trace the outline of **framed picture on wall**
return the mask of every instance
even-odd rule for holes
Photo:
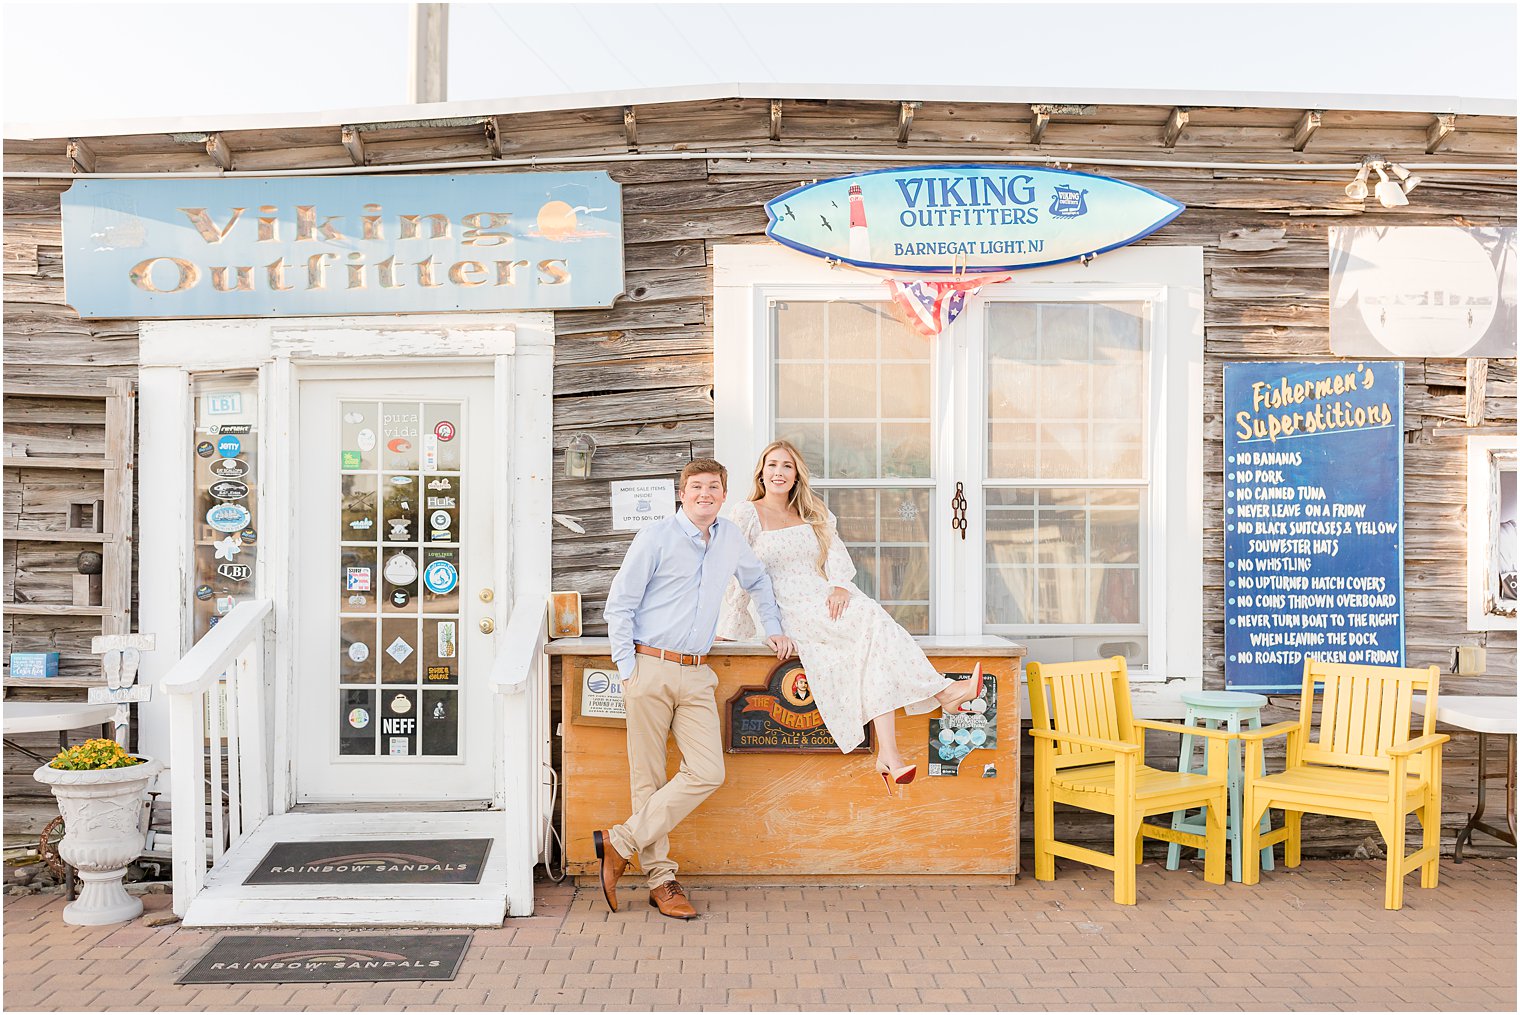
[[[1469,630],[1514,630],[1517,626],[1517,535],[1517,441],[1515,436],[1476,436],[1468,438],[1468,612]]]

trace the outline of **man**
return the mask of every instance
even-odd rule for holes
[[[617,910],[616,886],[632,855],[639,854],[650,888],[650,903],[669,918],[692,919],[698,915],[676,878],[677,865],[670,859],[668,833],[723,783],[724,771],[719,715],[714,695],[718,677],[706,663],[726,587],[735,575],[757,605],[771,646],[780,660],[794,654],[793,643],[783,635],[770,580],[739,528],[718,516],[726,495],[727,469],[712,459],[697,459],[684,466],[679,481],[681,508],[671,517],[645,527],[637,534],[612,584],[605,610],[612,655],[621,676],[625,704],[633,814],[620,824],[593,835],[605,897],[612,912]],[[666,781],[667,738],[673,731],[682,760],[678,775]]]

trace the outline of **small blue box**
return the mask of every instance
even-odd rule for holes
[[[13,652],[10,656],[10,676],[14,678],[46,678],[58,676],[60,654],[55,651],[50,652]]]

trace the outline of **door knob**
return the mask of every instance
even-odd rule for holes
[[[493,619],[487,618],[479,621],[479,630],[485,634],[490,634],[494,632],[495,625]]]
[[[481,590],[479,594],[480,601],[490,603],[494,598],[494,593],[492,589],[487,588]]]

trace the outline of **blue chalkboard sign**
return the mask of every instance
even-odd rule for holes
[[[1305,656],[1341,662],[1402,666],[1404,659],[1403,562],[1403,363],[1342,361],[1321,363],[1271,362],[1231,364],[1224,367],[1225,613],[1226,684],[1229,688],[1262,692],[1300,690]]]

